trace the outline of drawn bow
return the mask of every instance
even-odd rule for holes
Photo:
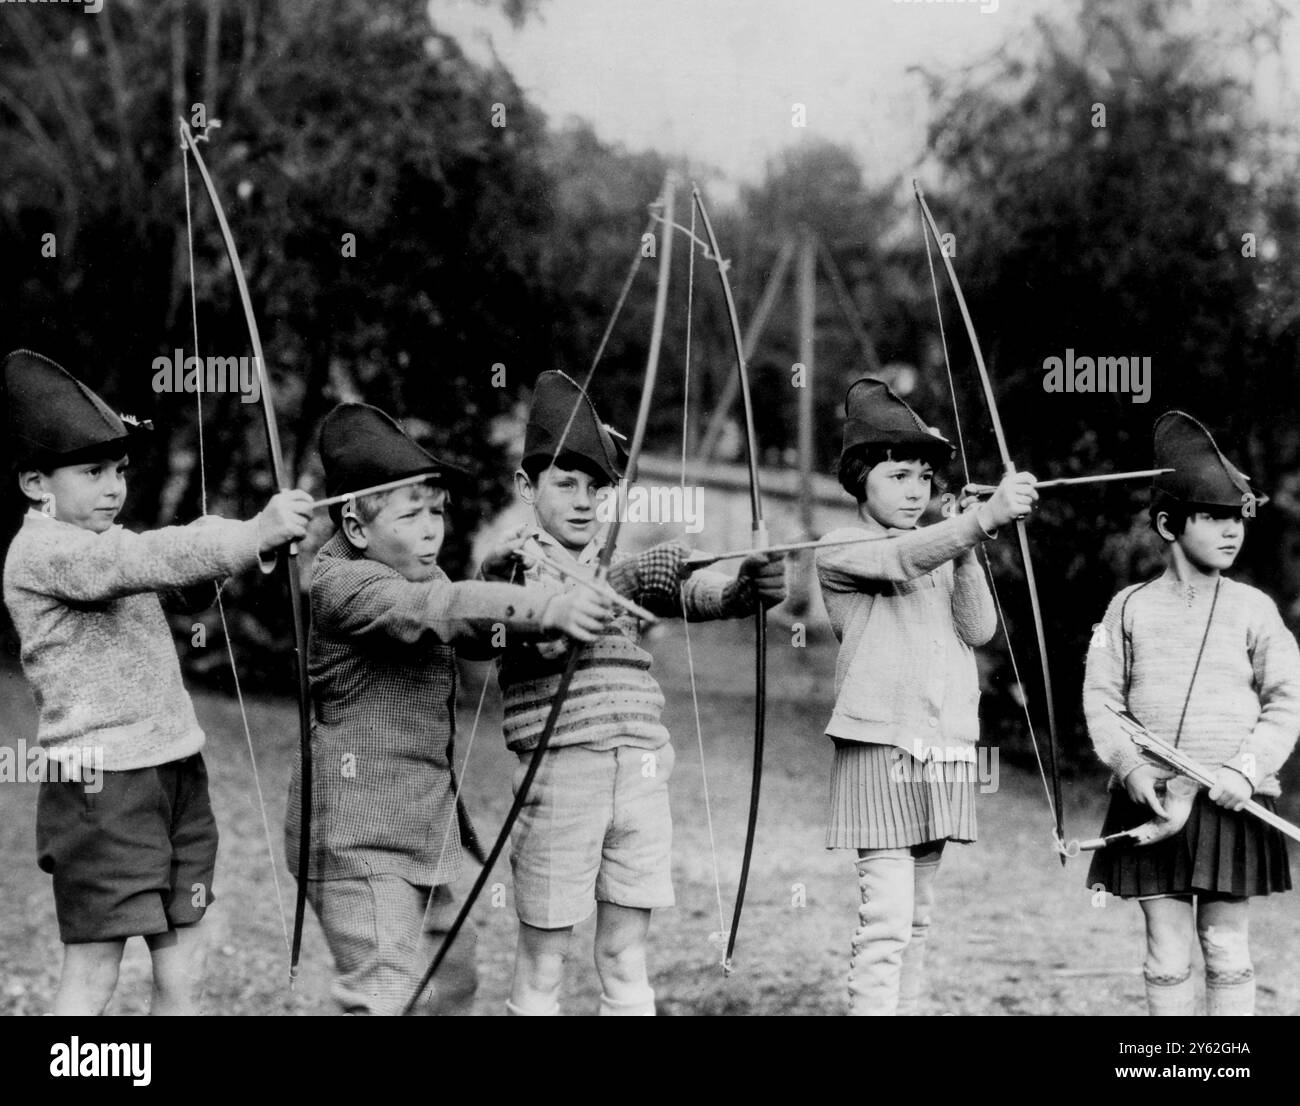
[[[540,735],[501,828],[476,879],[431,962],[402,1012],[411,1015],[467,920],[505,846],[527,798],[556,728],[584,649],[576,645],[569,649],[568,659]],[[666,221],[660,238],[658,276],[650,346],[634,432],[629,447],[625,478],[629,487],[635,482],[650,412],[664,332],[672,253],[671,229],[675,191],[674,177],[668,176],[658,203]],[[604,583],[615,551],[624,512],[616,511],[600,553],[594,578],[598,586]],[[639,257],[628,273],[616,310],[604,333],[583,388],[585,394],[639,265]],[[578,410],[576,406],[553,454],[558,458]]]
[[[1043,783],[1054,822],[1055,844],[1063,865],[1067,856],[1063,824],[1062,794],[1057,759],[1058,740],[1053,691],[1040,603],[1036,585],[1030,546],[1024,521],[1017,519],[1015,526],[1031,608],[1039,654],[1049,732],[1048,762],[1051,779],[1050,790],[1044,777]],[[985,364],[980,343],[958,278],[943,244],[941,234],[918,183],[914,181],[914,191],[923,217],[923,234],[927,230],[937,248],[951,285],[969,340],[995,436],[1004,473],[1010,474],[1016,471],[1005,437],[990,377]],[[942,316],[930,245],[927,238],[927,250],[946,367],[956,415],[957,404],[946,340],[943,336]],[[1006,625],[999,605],[999,614],[1007,640],[1012,665],[1023,699],[1023,689]],[[1025,712],[1041,776],[1042,764],[1026,701]],[[963,466],[967,462],[962,445]]]
[[[295,546],[289,546],[277,562],[290,603],[297,677],[301,774],[300,844],[297,865],[297,885],[290,955],[290,984],[297,976],[304,922],[311,839],[312,764],[310,694],[307,667],[307,633]],[[277,487],[284,491],[292,488],[284,463],[273,402],[272,391],[259,332],[244,272],[223,206],[194,136],[187,123],[180,119],[181,150],[192,156],[212,205],[232,268],[240,298],[259,380],[263,418],[272,470]]]
[[[713,227],[703,203],[699,187],[694,187],[693,200],[702,222],[708,244],[705,256],[714,261],[724,296],[735,355],[743,406],[750,488],[753,549],[765,549],[768,544],[768,534],[763,514],[758,473],[758,453],[751,396],[741,329],[728,273],[729,263],[723,259]],[[729,974],[733,966],[733,956],[750,870],[761,790],[765,729],[766,687],[766,608],[756,598],[755,609],[755,715],[750,799],[741,869],[731,926],[722,963],[724,972]]]

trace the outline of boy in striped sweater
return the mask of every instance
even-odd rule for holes
[[[641,646],[637,617],[620,611],[602,635],[584,651],[532,789],[512,835],[512,865],[520,929],[509,1014],[555,1015],[572,928],[596,910],[595,963],[601,986],[600,1015],[654,1015],[654,993],[648,981],[645,946],[652,909],[674,904],[670,865],[671,827],[667,787],[675,755],[660,716],[665,697],[650,671],[651,657]],[[624,458],[582,388],[561,372],[546,372],[538,378],[516,487],[522,499],[533,507],[536,527],[527,529],[547,557],[579,572],[591,572],[599,554],[598,504],[622,479]],[[697,620],[744,617],[785,598],[782,561],[759,554],[744,560],[736,578],[701,570],[682,581],[686,547],[670,541],[636,556],[616,557],[608,579],[614,590],[654,613]],[[566,663],[568,645],[510,642],[501,660],[505,739],[520,760],[513,783],[517,788],[540,737]],[[531,585],[561,591],[569,587],[544,574],[539,562],[526,569],[500,555],[484,566],[488,574],[525,577]]]

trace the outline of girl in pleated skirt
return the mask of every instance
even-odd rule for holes
[[[1089,650],[1083,700],[1096,753],[1113,770],[1111,799],[1102,836],[1135,830],[1151,844],[1138,846],[1122,841],[1096,852],[1088,877],[1089,887],[1141,903],[1146,927],[1145,985],[1150,1015],[1191,1015],[1195,1008],[1191,950],[1198,940],[1204,956],[1208,1015],[1249,1015],[1254,1013],[1255,978],[1248,942],[1249,898],[1290,889],[1291,880],[1284,836],[1241,809],[1252,798],[1269,810],[1279,793],[1278,773],[1300,734],[1300,650],[1272,600],[1259,590],[1222,576],[1240,553],[1246,521],[1264,501],[1221,453],[1202,424],[1176,410],[1160,417],[1155,430],[1156,467],[1173,470],[1157,477],[1150,511],[1152,528],[1169,546],[1169,564],[1159,578],[1122,590],[1111,603]],[[1204,790],[1143,755],[1114,710],[1127,710],[1151,732],[1209,770],[1215,783]]]

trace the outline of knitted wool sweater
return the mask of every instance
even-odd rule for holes
[[[835,676],[836,703],[826,733],[841,740],[891,745],[934,759],[969,760],[979,736],[978,715],[979,682],[973,647],[989,641],[996,628],[996,613],[982,567],[974,560],[953,561],[985,538],[973,512],[913,530],[881,530],[878,540],[816,550],[818,581],[832,627],[841,645]],[[870,530],[858,525],[825,534],[823,542],[870,536]]]
[[[1213,770],[1225,765],[1243,768],[1242,753],[1252,758],[1257,794],[1279,795],[1278,773],[1300,735],[1300,650],[1272,600],[1256,588],[1222,577],[1216,602],[1214,582],[1185,586],[1170,569],[1153,581],[1124,589],[1112,600],[1088,651],[1084,690],[1085,716],[1097,754],[1115,773],[1112,786],[1147,761],[1107,707],[1127,708],[1154,733]]]
[[[159,765],[181,759],[200,750],[205,740],[182,682],[178,658],[158,593],[232,575],[258,563],[257,524],[207,517],[189,525],[137,534],[116,526],[100,534],[30,511],[10,546],[4,566],[4,599],[20,638],[22,667],[33,687],[39,712],[38,740],[52,758],[75,758],[80,747],[102,748],[104,770],[119,771]]]
[[[657,749],[669,741],[669,733],[660,719],[665,697],[651,671],[652,655],[640,646],[641,624],[635,616],[621,610],[602,636],[583,650],[551,739],[551,746],[581,745],[597,751],[628,745]],[[740,617],[754,613],[754,596],[747,582],[704,569],[680,582],[662,544],[635,556],[616,557],[608,581],[616,591],[661,617],[685,617],[692,621]],[[536,747],[567,662],[570,645],[566,642],[533,644],[515,639],[509,642],[501,660],[500,679],[504,701],[503,730],[508,747],[518,753]],[[594,541],[575,559],[544,531],[537,539],[553,559],[592,570],[600,548]],[[536,564],[524,574],[529,585],[553,594],[579,585],[553,580]]]

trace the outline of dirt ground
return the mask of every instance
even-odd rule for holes
[[[719,912],[682,630],[663,629],[652,644],[678,757],[673,780],[675,909],[657,912],[651,929],[650,964],[661,1015],[835,1015],[843,1013],[847,948],[855,922],[855,890],[849,854],[828,852],[821,844],[830,746],[820,731],[830,710],[835,646],[824,639],[796,649],[778,632],[770,649],[768,743],[756,850],[732,976],[720,971]],[[1129,1015],[1143,1012],[1139,908],[1113,900],[1099,907],[1084,886],[1086,860],[1062,868],[1051,848],[1047,809],[1037,777],[1001,764],[998,791],[981,797],[979,844],[950,847],[941,875],[932,950],[930,1015]],[[249,713],[279,877],[279,908],[257,794],[236,704],[220,695],[195,694],[222,840],[211,921],[207,1009],[212,1014],[330,1014],[330,961],[319,930],[310,914],[301,977],[291,993],[283,918],[291,920],[294,883],[282,857],[281,828],[290,763],[296,754],[296,712],[286,701],[253,701]],[[710,801],[727,925],[740,863],[749,790],[752,723],[752,646],[745,626],[692,627]],[[0,1014],[39,1014],[49,1007],[61,959],[49,880],[34,862],[35,784],[0,785]],[[1300,916],[1293,893],[1253,903],[1251,926],[1261,1015],[1300,1014]],[[492,685],[464,775],[467,803],[486,841],[493,839],[508,805],[511,760],[500,738],[498,701]],[[505,860],[494,877],[508,889],[500,906],[484,895],[475,911],[481,978],[475,1013],[501,1015],[509,984],[516,930]],[[590,921],[577,931],[562,1008],[573,1015],[595,1013],[597,1002]],[[0,669],[0,742],[32,741],[35,725],[31,696],[19,672]],[[148,959],[142,941],[131,942],[111,1013],[143,1014],[148,999]],[[1067,780],[1067,833],[1090,837],[1101,825],[1102,783]],[[461,704],[460,754],[464,755],[486,666],[468,666]]]

